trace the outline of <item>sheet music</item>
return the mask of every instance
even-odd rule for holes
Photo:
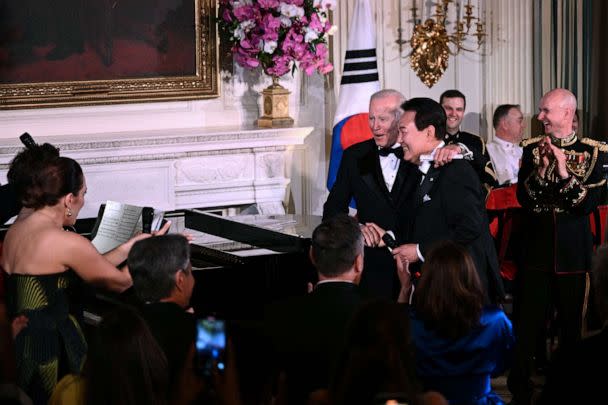
[[[103,254],[111,250],[130,239],[137,230],[137,225],[141,219],[142,207],[135,206],[112,201],[107,201],[103,215],[96,235],[92,242],[99,252]]]

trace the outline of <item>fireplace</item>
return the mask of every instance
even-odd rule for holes
[[[131,204],[150,206],[164,210],[196,207],[236,213],[243,207],[255,205],[258,212],[266,214],[284,214],[287,195],[302,199],[301,180],[291,184],[291,174],[295,167],[303,163],[304,141],[314,128],[249,129],[222,127],[97,134],[64,137],[54,136],[35,138],[38,143],[49,142],[60,148],[62,155],[72,157],[82,165],[88,188],[85,205],[80,214],[81,218],[96,217],[100,204],[109,199]],[[0,182],[5,183],[9,162],[22,147],[18,139],[0,139]],[[301,167],[294,172],[301,173]]]

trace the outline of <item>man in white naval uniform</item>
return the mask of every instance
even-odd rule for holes
[[[508,104],[504,104],[497,107],[493,116],[493,124],[495,131],[495,136],[492,141],[487,144],[487,149],[497,176],[499,186],[505,186],[517,183],[518,175],[523,149],[519,144],[522,139],[525,125],[523,119],[523,115],[519,105]]]

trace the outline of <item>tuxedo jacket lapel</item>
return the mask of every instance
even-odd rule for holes
[[[440,170],[431,166],[428,171],[424,178],[424,179],[420,185],[417,190],[416,201],[416,205],[419,206],[424,202],[424,197],[429,195],[430,191],[436,183],[440,174]]]
[[[407,167],[408,163],[403,160],[399,162],[399,166],[395,180],[392,189],[390,193],[393,201],[398,202],[398,201],[402,194],[401,191],[403,188],[406,181],[408,169]]]
[[[378,194],[381,198],[390,199],[390,195],[384,181],[378,155],[375,151],[371,151],[367,154],[359,161],[359,166],[361,178],[368,186],[372,190]]]

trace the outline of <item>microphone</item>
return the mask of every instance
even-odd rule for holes
[[[26,148],[32,148],[36,146],[37,146],[37,144],[33,139],[29,133],[25,132],[19,138]]]
[[[394,237],[394,235],[392,231],[387,231],[382,237],[382,239],[385,244],[390,252],[392,252],[392,249],[396,248],[398,245]]]
[[[150,207],[143,207],[142,212],[142,232],[145,233],[151,233],[152,231],[152,225],[154,214],[154,208]]]

